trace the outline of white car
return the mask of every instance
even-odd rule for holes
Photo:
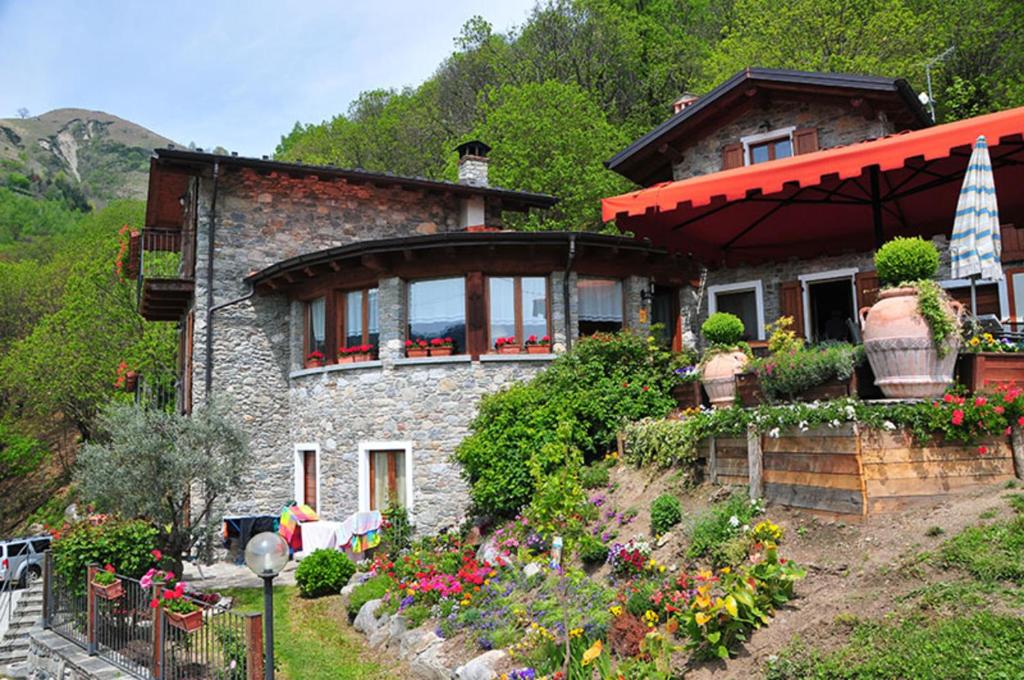
[[[48,534],[22,538],[0,540],[0,583],[8,581],[15,581],[23,587],[29,585],[42,575],[44,555],[45,551],[49,549],[51,538]]]

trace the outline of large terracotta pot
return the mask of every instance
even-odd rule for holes
[[[940,357],[931,337],[930,329],[918,310],[917,292],[913,287],[882,290],[877,301],[872,307],[861,308],[860,315],[864,347],[875,376],[875,382],[887,398],[914,399],[931,399],[942,395],[952,381],[960,339],[958,333],[947,340],[945,355]],[[962,304],[949,300],[950,311],[959,319],[963,311]]]
[[[718,408],[733,406],[736,390],[735,375],[743,371],[748,359],[741,350],[732,351],[715,353],[705,364],[702,371],[702,383],[710,401],[713,407]]]

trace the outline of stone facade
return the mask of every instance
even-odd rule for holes
[[[248,296],[244,276],[281,260],[349,243],[458,230],[459,199],[441,195],[244,171],[220,177],[217,188],[213,299],[214,311],[212,393],[227,395],[250,436],[254,460],[245,476],[244,493],[225,500],[224,512],[235,514],[273,513],[295,496],[301,472],[298,450],[317,450],[319,473],[318,506],[325,519],[341,520],[359,509],[360,493],[366,499],[366,446],[370,441],[389,449],[410,446],[413,487],[410,518],[420,531],[431,532],[453,524],[463,518],[468,501],[467,487],[451,455],[465,436],[482,396],[535,375],[550,362],[552,355],[484,356],[473,362],[468,356],[405,359],[406,281],[386,276],[378,281],[379,359],[373,362],[303,369],[305,305],[282,294]],[[208,243],[213,197],[212,179],[198,181],[193,354],[193,401],[198,405],[205,397]],[[563,272],[550,273],[553,350],[561,352],[574,328],[567,327],[562,290]],[[630,302],[648,283],[643,277],[626,278],[626,325],[641,328],[639,305]],[[500,224],[500,208],[487,200],[488,224]],[[570,275],[570,312],[575,320],[575,274]]]
[[[682,157],[680,161],[673,164],[673,179],[678,180],[722,171],[723,149],[726,145],[738,143],[742,137],[789,127],[817,129],[819,149],[849,144],[889,134],[895,131],[891,123],[882,118],[866,119],[848,107],[827,103],[778,101],[767,107],[749,108],[726,123],[703,136],[694,139],[679,148]]]

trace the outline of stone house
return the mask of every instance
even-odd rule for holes
[[[1020,109],[936,127],[905,80],[879,77],[747,68],[702,97],[686,94],[675,103],[673,116],[605,163],[645,189],[603,200],[604,218],[656,244],[699,261],[706,273],[682,291],[682,332],[695,332],[709,313],[721,310],[736,313],[744,322],[750,342],[765,341],[765,325],[784,315],[794,317],[796,330],[811,340],[856,339],[858,309],[873,303],[878,284],[873,265],[873,250],[893,236],[921,235],[935,240],[945,258],[939,278],[952,295],[965,303],[969,298],[969,282],[949,279],[947,241],[971,146],[979,134],[988,134],[1003,221],[1005,280],[978,282],[978,312],[1011,321],[1024,318],[1024,249],[1017,229],[1024,206],[1012,188],[1022,179],[1019,158]]]
[[[312,505],[327,519],[341,520],[357,510],[381,509],[390,495],[406,505],[418,530],[432,532],[460,521],[468,503],[467,488],[450,455],[467,431],[481,396],[534,375],[583,334],[626,327],[645,329],[652,320],[673,325],[650,309],[674,291],[693,275],[686,262],[632,238],[556,232],[515,232],[501,229],[503,212],[550,208],[555,197],[489,187],[486,144],[461,144],[458,183],[174,149],[159,149],[152,160],[145,228],[134,244],[140,259],[140,310],[147,319],[177,323],[180,330],[178,404],[186,413],[209,393],[228,394],[251,437],[255,461],[246,476],[246,493],[227,500],[226,515],[274,514],[292,498]],[[406,344],[448,338],[454,348],[425,357],[407,356]],[[532,335],[551,344],[526,351],[522,346]],[[505,337],[517,353],[497,348]]]

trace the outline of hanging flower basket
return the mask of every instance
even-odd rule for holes
[[[203,623],[203,613],[201,609],[197,609],[188,613],[180,613],[164,610],[169,624],[185,632],[192,632],[202,627]]]
[[[114,600],[119,598],[124,594],[123,582],[119,579],[115,579],[112,583],[106,584],[100,584],[93,580],[92,585],[96,596],[105,600]]]

